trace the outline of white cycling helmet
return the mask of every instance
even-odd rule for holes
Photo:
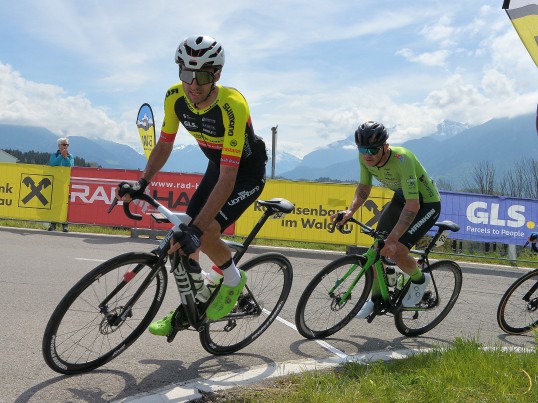
[[[189,37],[183,40],[176,50],[175,59],[175,63],[184,65],[186,68],[196,70],[206,67],[215,67],[219,69],[223,67],[225,61],[224,50],[220,43],[210,36],[199,35]]]

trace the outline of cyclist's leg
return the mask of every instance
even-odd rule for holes
[[[403,205],[393,198],[384,208],[377,225],[377,229],[380,231],[384,231],[388,233],[394,226],[397,222],[401,212]],[[377,275],[376,271],[372,269],[373,275],[373,280],[370,297],[364,304],[356,316],[359,319],[363,319],[368,317],[373,312],[375,303],[374,301],[380,298],[381,291],[377,279]]]
[[[219,212],[210,226],[211,232],[202,238],[202,251],[223,271],[223,282],[216,297],[207,309],[206,314],[209,319],[215,320],[224,317],[232,311],[243,289],[247,279],[246,273],[237,269],[233,260],[231,251],[228,247],[220,238],[221,233],[241,216],[244,212],[262,193],[265,183],[265,178],[247,177],[238,177],[233,191],[227,201]]]
[[[411,277],[411,284],[408,291],[403,300],[403,305],[407,307],[414,306],[421,300],[431,278],[429,274],[423,274],[415,259],[410,255],[409,250],[427,233],[437,220],[440,214],[441,206],[440,202],[434,203],[423,203],[414,220],[404,235],[400,238],[394,260],[401,269]]]

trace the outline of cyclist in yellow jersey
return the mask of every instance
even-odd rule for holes
[[[180,122],[195,139],[208,160],[208,166],[199,186],[190,201],[186,213],[193,219],[188,226],[184,226],[181,234],[173,240],[169,253],[179,250],[181,254],[197,258],[200,249],[223,271],[223,281],[219,293],[206,310],[207,318],[214,320],[226,316],[233,308],[246,282],[246,273],[237,269],[232,259],[232,253],[220,237],[225,228],[238,219],[241,215],[260,195],[265,185],[265,167],[267,160],[266,146],[262,139],[254,134],[248,104],[240,92],[235,89],[218,85],[225,59],[222,45],[210,36],[197,35],[189,37],[182,41],[176,51],[175,61],[179,66],[179,77],[181,82],[171,86],[166,93],[164,104],[164,119],[160,137],[148,160],[146,167],[140,180],[121,192],[119,187],[116,193],[125,201],[129,201],[131,195],[143,193],[147,185],[169,158]],[[166,336],[172,329],[171,323],[172,313],[149,326],[150,333]]]
[[[394,191],[393,199],[384,207],[376,229],[388,233],[384,246],[380,251],[382,255],[391,258],[411,279],[411,285],[402,302],[403,306],[410,307],[420,302],[430,280],[430,275],[422,273],[415,260],[409,253],[412,246],[425,235],[438,219],[441,209],[440,196],[436,186],[414,154],[405,148],[390,146],[387,142],[389,135],[383,124],[377,122],[369,121],[360,125],[355,133],[355,139],[360,155],[360,178],[354,198],[338,225],[343,225],[367,200],[371,190],[373,176],[385,186]],[[373,283],[371,299],[367,301],[357,315],[358,318],[367,318],[374,310],[374,301],[380,293],[378,282]]]

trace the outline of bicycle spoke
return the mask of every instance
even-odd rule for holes
[[[416,336],[431,330],[443,320],[453,307],[459,295],[462,284],[462,279],[461,270],[456,263],[449,261],[439,261],[430,266],[433,280],[430,283],[426,291],[422,300],[418,305],[417,309],[409,309],[403,310],[395,316],[395,323],[399,332],[406,336]]]
[[[301,335],[308,338],[324,338],[342,329],[356,314],[365,302],[371,288],[372,276],[370,271],[361,277],[346,301],[341,298],[349,291],[361,267],[361,262],[354,256],[345,256],[332,262],[318,273],[306,288],[298,303],[295,318],[296,325]],[[346,277],[352,267],[358,269],[352,274]]]
[[[156,313],[162,301],[167,279],[165,269],[161,268],[164,272],[154,278],[131,309],[125,313],[125,304],[130,301],[150,272],[155,259],[153,255],[132,253],[120,256],[102,264],[88,274],[74,286],[59,304],[48,323],[43,342],[43,352],[45,360],[50,367],[58,372],[70,374],[88,371],[102,365],[116,356],[139,337]],[[140,268],[142,264],[142,269],[129,283],[123,283],[123,275],[135,267]],[[107,298],[106,313],[99,307]],[[118,292],[110,298],[109,293],[114,290]],[[117,288],[118,284],[123,284],[123,288]],[[125,315],[123,319],[119,319],[120,314]]]
[[[510,286],[501,299],[498,310],[497,317],[499,325],[505,332],[513,334],[520,334],[528,332],[534,328],[538,327],[538,270],[533,270],[518,279]]]
[[[286,258],[278,254],[267,254],[258,256],[240,267],[247,272],[247,284],[232,314],[222,320],[209,323],[200,335],[202,346],[209,352],[213,354],[229,354],[247,346],[261,334],[277,316],[284,304],[291,288],[292,274],[291,264]]]

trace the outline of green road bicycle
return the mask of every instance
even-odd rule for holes
[[[206,318],[205,311],[216,295],[220,283],[205,304],[197,300],[188,257],[180,256],[177,251],[169,257],[170,240],[182,222],[188,223],[190,219],[185,213],[173,213],[147,194],[137,197],[142,202],[146,202],[158,212],[150,215],[157,221],[174,223],[173,227],[151,253],[133,252],[120,255],[101,264],[87,274],[71,288],[52,313],[45,330],[42,345],[42,352],[46,363],[53,370],[63,374],[78,374],[96,369],[115,358],[129,347],[146,329],[158,312],[167,290],[167,262],[174,277],[180,296],[180,304],[174,312],[172,333],[166,337],[170,343],[179,331],[191,328],[199,332],[200,341],[204,349],[211,354],[220,355],[233,353],[247,346],[260,336],[276,318],[288,297],[292,284],[293,273],[290,261],[280,253],[263,253],[238,266],[247,273],[247,283],[233,311],[224,318],[212,321]],[[264,211],[261,217],[243,243],[225,241],[234,252],[233,260],[238,263],[250,244],[269,217],[279,218],[293,210],[293,204],[286,199],[257,200]],[[129,203],[123,203],[124,212],[129,218],[139,220],[143,218],[139,215],[131,213]]]
[[[506,291],[500,301],[497,312],[497,321],[501,329],[507,333],[516,335],[526,333],[534,329],[538,329],[538,269],[535,269],[518,278]]]
[[[381,292],[381,298],[375,302],[374,310],[367,320],[370,324],[377,315],[393,314],[397,330],[405,336],[417,336],[429,331],[439,324],[450,311],[456,302],[462,286],[462,273],[458,264],[449,260],[441,260],[430,264],[428,256],[434,247],[442,245],[447,240],[449,231],[458,231],[460,226],[450,221],[445,221],[434,223],[439,228],[424,250],[410,250],[419,257],[418,262],[423,272],[431,274],[431,281],[420,303],[415,307],[402,307],[401,303],[410,285],[408,276],[399,271],[395,281],[387,279],[385,267],[394,268],[395,263],[381,256],[379,252],[383,246],[386,235],[351,217],[350,222],[357,224],[367,234],[374,238],[372,246],[363,254],[350,254],[337,259],[326,266],[308,284],[299,300],[296,310],[295,321],[299,333],[306,338],[313,339],[325,338],[339,331],[353,319],[362,307],[370,294],[374,279],[373,270],[376,272]],[[350,233],[351,229],[347,230],[343,227],[336,227],[343,233]],[[329,228],[329,232],[334,232],[335,224]],[[341,221],[341,216],[336,218],[334,223]]]

